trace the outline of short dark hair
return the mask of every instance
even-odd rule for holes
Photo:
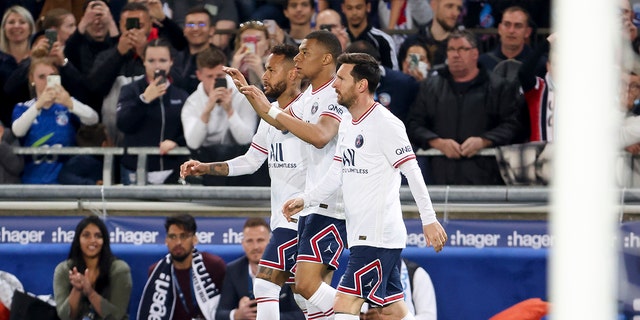
[[[310,40],[313,39],[317,40],[319,44],[323,46],[328,52],[332,57],[335,64],[338,57],[342,52],[342,47],[340,42],[336,36],[332,33],[328,31],[324,30],[317,30],[308,34],[304,39]]]
[[[175,225],[180,227],[188,232],[195,233],[197,229],[197,225],[194,217],[188,214],[178,214],[173,216],[167,217],[165,223],[165,229],[167,233],[171,225]]]
[[[102,147],[103,142],[107,140],[107,135],[105,127],[103,123],[99,123],[95,125],[82,125],[78,130],[76,134],[76,144],[81,147]]]
[[[243,230],[247,228],[251,228],[256,227],[263,226],[269,230],[270,230],[270,226],[269,225],[266,221],[265,219],[257,217],[251,217],[246,220],[243,226]]]
[[[315,1],[313,0],[308,0],[310,4],[312,9],[315,9]],[[282,8],[286,9],[288,7],[290,0],[285,0],[284,3],[284,7]]]
[[[353,64],[354,66],[350,74],[357,82],[365,78],[368,83],[368,89],[369,93],[374,93],[380,81],[381,74],[378,62],[371,55],[364,53],[343,53],[338,58],[338,62],[340,65],[345,64]]]
[[[360,40],[350,43],[346,49],[345,48],[345,53],[365,53],[370,55],[378,61],[381,61],[380,53],[379,53],[378,49],[373,46],[370,42],[363,40]]]
[[[515,5],[507,8],[503,11],[502,16],[506,13],[516,12],[520,11],[521,12],[525,15],[526,19],[526,26],[528,27],[532,27],[532,22],[530,14],[526,9],[520,6]]]
[[[467,40],[471,46],[473,48],[477,48],[477,39],[476,35],[471,32],[467,30],[453,30],[455,31],[451,32],[447,39],[447,44],[450,40],[455,39],[459,39],[463,38]]]
[[[209,20],[209,24],[211,27],[213,18],[209,10],[208,10],[202,5],[197,5],[190,8],[189,9],[185,15],[185,20],[186,18],[186,16],[193,14],[205,14],[208,16]]]
[[[147,6],[145,4],[138,2],[128,2],[123,6],[121,10],[121,14],[127,11],[143,11],[149,14],[149,10]]]
[[[226,56],[223,51],[216,47],[210,46],[196,55],[196,64],[198,69],[209,68],[213,68],[219,65],[226,65],[227,60]]]
[[[289,44],[281,43],[283,44],[278,44],[272,47],[270,51],[272,55],[280,55],[284,56],[287,60],[293,61],[294,57],[298,54],[299,51],[297,46],[296,46]]]

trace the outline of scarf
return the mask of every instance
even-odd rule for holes
[[[177,281],[173,281],[172,276],[174,273],[171,255],[167,254],[156,266],[152,272],[143,290],[142,296],[137,315],[137,319],[160,320],[168,320],[172,319],[177,297],[176,291]],[[214,320],[216,311],[220,297],[220,291],[213,282],[204,264],[202,255],[195,249],[192,255],[192,282],[195,298],[200,309],[207,320]]]

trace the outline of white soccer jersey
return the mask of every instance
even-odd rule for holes
[[[402,215],[399,191],[401,180],[399,165],[416,157],[409,142],[404,124],[381,104],[374,103],[360,119],[343,122],[335,160],[342,162],[342,188],[344,197],[348,242],[350,247],[362,245],[384,248],[404,248],[406,243],[406,229]]]
[[[286,200],[299,196],[304,191],[305,183],[305,176],[306,168],[303,155],[304,151],[303,146],[304,142],[288,131],[280,131],[263,120],[261,120],[256,133],[253,138],[249,152],[258,153],[257,157],[261,157],[259,163],[262,164],[267,158],[271,183],[270,187],[271,193],[271,216],[270,225],[272,230],[279,228],[287,228],[297,231],[297,223],[287,221],[282,212],[282,206]],[[272,103],[272,106],[278,107],[278,101]]]
[[[290,110],[290,114],[294,117],[309,123],[317,123],[321,116],[329,116],[341,122],[350,121],[351,117],[350,113],[342,106],[337,103],[337,95],[334,88],[331,87],[335,79],[335,77],[316,90],[312,90],[310,85],[297,103],[291,105]],[[303,142],[306,157],[305,162],[308,168],[306,176],[306,184],[305,191],[312,191],[322,179],[331,165],[335,151],[338,134],[324,148],[319,149],[308,143]],[[301,214],[302,216],[315,213],[339,219],[344,219],[344,211],[342,207],[342,201],[341,192],[337,192],[322,201],[319,206],[310,207],[304,210]]]

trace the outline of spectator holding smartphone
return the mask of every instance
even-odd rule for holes
[[[418,81],[420,81],[426,78],[430,67],[430,59],[429,52],[424,44],[416,43],[409,46],[407,50],[406,58],[402,62],[402,72],[411,76]]]
[[[231,67],[238,69],[245,75],[250,84],[255,85],[262,88],[261,79],[261,75],[265,72],[264,64],[269,53],[270,46],[269,33],[267,28],[261,21],[248,21],[241,24],[238,30],[235,42],[235,51],[231,63]]]
[[[12,131],[21,141],[21,145],[41,148],[75,146],[75,137],[76,131],[80,124],[92,125],[98,123],[98,114],[88,106],[71,97],[64,87],[60,85],[58,70],[51,58],[34,59],[30,65],[29,80],[36,94],[35,98],[15,106],[13,113]],[[64,160],[56,156],[35,155],[26,161],[22,179],[23,183],[44,184],[58,184],[58,175],[63,165]]]
[[[257,129],[258,121],[257,115],[244,95],[239,92],[234,84],[232,79],[223,72],[223,67],[226,63],[226,57],[220,49],[214,48],[208,48],[198,54],[196,58],[197,68],[196,74],[200,82],[195,92],[189,96],[181,113],[182,122],[187,146],[192,150],[193,158],[203,162],[225,161],[244,154],[249,146]],[[228,177],[206,176],[202,178],[205,185],[256,184],[258,180],[267,185],[266,170],[262,169],[259,175],[235,177]]]
[[[144,77],[123,87],[119,96],[116,115],[117,119],[117,128],[124,133],[124,147],[159,147],[159,155],[149,156],[147,163],[147,182],[154,184],[173,183],[178,183],[179,165],[185,160],[180,157],[174,156],[166,156],[168,152],[179,145],[184,147],[184,138],[182,126],[179,117],[184,103],[188,96],[184,90],[172,85],[166,75],[170,73],[173,62],[170,43],[161,38],[149,43],[143,51]],[[126,185],[136,183],[137,156],[127,154],[122,157],[121,164],[121,182]]]

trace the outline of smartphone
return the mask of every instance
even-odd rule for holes
[[[139,18],[136,17],[126,18],[126,30],[136,29],[140,29],[140,22]]]
[[[247,36],[242,38],[242,42],[244,43],[250,53],[256,53],[256,46],[258,41],[257,37],[253,36]]]
[[[45,36],[48,40],[49,44],[49,48],[51,49],[55,41],[56,43],[57,39],[57,31],[54,29],[46,29],[45,32]]]
[[[56,85],[61,85],[61,80],[60,75],[51,74],[53,75],[47,75],[47,87],[52,87]]]
[[[324,30],[330,32],[332,31],[333,25],[331,24],[321,24],[319,28],[320,30]]]
[[[420,61],[420,55],[416,53],[409,53],[409,64],[408,68],[413,70],[417,69]]]
[[[223,77],[219,78],[217,78],[215,79],[214,88],[226,88],[227,86],[227,79]]]
[[[263,19],[263,23],[267,28],[267,32],[268,30],[269,35],[274,35],[276,32],[276,24],[275,20],[271,19],[265,19],[264,21]]]
[[[165,70],[157,69],[154,73],[154,79],[161,78],[161,79],[158,83],[158,84],[162,84],[166,83],[166,72]]]

